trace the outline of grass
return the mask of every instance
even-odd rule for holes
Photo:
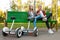
[[[14,29],[18,27],[24,26],[26,29],[28,25],[27,23],[15,23],[13,27]],[[37,23],[37,27],[40,28],[46,28],[46,27],[45,23]],[[0,23],[0,28],[1,30],[4,26],[4,24],[2,23]],[[8,27],[10,28],[11,24],[12,23],[8,23]],[[33,23],[31,23],[30,28],[33,28]]]
[[[13,27],[13,29],[15,29],[19,27],[24,26],[26,29],[28,25],[27,23],[15,23]],[[45,23],[37,23],[37,27],[40,28],[46,28],[46,27]],[[4,24],[2,23],[0,23],[0,28],[1,30],[4,26]],[[8,23],[8,27],[10,28],[11,24],[12,23]],[[30,28],[33,28],[33,23],[31,23]],[[60,24],[58,24],[58,28],[60,28]]]

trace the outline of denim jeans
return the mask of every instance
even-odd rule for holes
[[[42,18],[41,15],[39,15],[34,18],[34,22],[33,23],[34,27],[36,27],[36,23],[37,19]]]
[[[38,27],[36,26],[36,22],[39,18],[39,20],[43,20],[42,19],[41,15],[37,15],[39,16],[36,16],[33,23],[34,27]],[[45,17],[47,17],[47,21],[45,22],[48,29],[51,28],[49,25],[48,19],[52,16],[52,13],[48,13],[50,14]]]

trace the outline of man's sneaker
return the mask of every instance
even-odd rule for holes
[[[51,28],[50,30],[49,28],[48,33],[53,34],[54,33]]]
[[[34,27],[33,31],[34,29],[34,32],[37,28],[38,27]]]

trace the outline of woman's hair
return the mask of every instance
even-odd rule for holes
[[[29,10],[33,10],[33,6],[31,5],[29,5]]]
[[[38,14],[40,10],[38,10],[37,12]]]

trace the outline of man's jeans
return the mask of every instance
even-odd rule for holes
[[[41,15],[37,15],[39,16],[36,16],[33,23],[34,25],[35,28],[36,26],[36,22],[38,19],[42,20],[42,19]],[[46,22],[45,22],[48,29],[52,27],[49,26],[48,20]],[[48,19],[52,16],[52,13],[48,13],[50,14],[46,16],[47,18]]]

